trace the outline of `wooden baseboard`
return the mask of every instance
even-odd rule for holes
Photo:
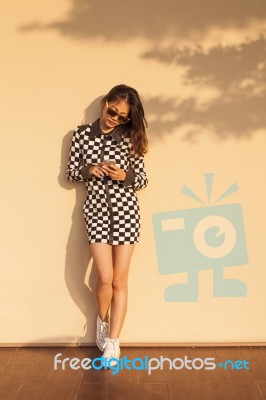
[[[208,342],[204,342],[196,343],[198,342],[178,343],[164,343],[160,342],[154,343],[135,343],[125,342],[120,344],[121,347],[250,347],[257,347],[266,346],[266,342],[211,342],[213,343]],[[0,347],[4,348],[5,347],[65,347],[81,347],[96,346],[96,343],[1,343]]]

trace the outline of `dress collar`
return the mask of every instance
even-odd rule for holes
[[[99,136],[103,134],[102,130],[100,128],[99,123],[99,119],[98,119],[91,124],[90,133],[91,137]],[[113,130],[109,133],[104,134],[106,135],[110,135],[117,143],[120,143],[122,139],[122,137],[121,126],[119,125]]]

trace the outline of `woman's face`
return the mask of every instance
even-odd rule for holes
[[[116,100],[118,101],[106,102],[104,106],[102,114],[101,121],[105,128],[106,129],[110,129],[114,128],[122,123],[121,119],[120,121],[120,116],[123,117],[128,117],[130,109],[129,104],[124,100]],[[108,108],[118,114],[119,115],[112,115],[112,116],[108,114]]]

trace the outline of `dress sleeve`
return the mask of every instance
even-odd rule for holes
[[[66,176],[68,180],[72,182],[77,181],[87,181],[81,173],[81,170],[84,166],[82,158],[82,147],[80,137],[81,132],[81,128],[79,125],[75,130],[72,137],[71,146],[70,144],[69,160],[67,166]]]
[[[148,181],[145,169],[144,161],[144,157],[142,156],[131,156],[130,159],[130,165],[129,169],[126,173],[126,177],[124,181],[124,186],[131,186],[136,190],[145,188],[147,186],[148,182]]]

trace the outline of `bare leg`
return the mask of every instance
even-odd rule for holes
[[[129,268],[131,258],[134,248],[134,244],[130,245],[113,245],[113,269],[114,273],[113,280],[113,295],[111,305],[110,328],[110,338],[114,339],[119,337],[124,321],[126,313],[127,307],[127,299],[128,289],[127,285]]]
[[[113,280],[113,271],[112,250],[112,246],[108,244],[102,243],[94,243],[90,245],[93,259],[97,274],[96,293],[96,297],[99,315],[102,320],[108,322],[108,314],[111,301],[113,294],[112,282]]]

